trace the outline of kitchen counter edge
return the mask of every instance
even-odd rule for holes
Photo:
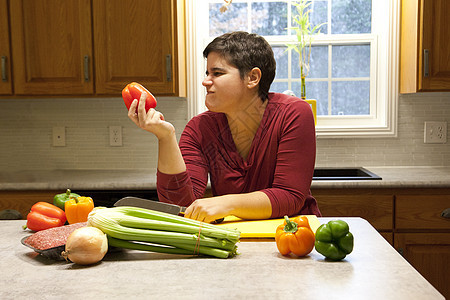
[[[156,190],[156,169],[144,170],[145,169],[134,170],[118,170],[53,170],[31,171],[0,172],[0,190],[64,190],[68,188],[75,190]],[[320,189],[333,188],[450,188],[450,167],[428,166],[407,166],[377,167],[363,166],[368,170],[380,176],[383,180],[313,180],[311,188],[322,188]]]

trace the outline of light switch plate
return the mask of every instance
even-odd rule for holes
[[[447,122],[436,122],[432,121],[434,122],[425,122],[424,129],[424,143],[446,143],[447,139]]]

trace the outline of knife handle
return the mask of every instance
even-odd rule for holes
[[[217,219],[214,221],[210,223],[214,224],[218,224],[223,222],[224,220],[224,218],[219,218],[221,219]],[[184,216],[186,207],[182,207],[182,209],[178,215],[180,216]]]

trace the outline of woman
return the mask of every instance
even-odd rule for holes
[[[299,214],[320,214],[316,201],[309,192],[315,163],[315,132],[313,115],[310,106],[300,99],[282,94],[268,92],[275,75],[276,64],[271,47],[262,37],[244,32],[233,32],[217,37],[205,49],[203,54],[207,61],[206,77],[203,82],[207,92],[205,103],[209,110],[191,119],[184,130],[178,146],[173,125],[165,121],[161,113],[152,109],[145,113],[144,98],[137,105],[137,100],[133,101],[128,114],[131,120],[141,128],[156,135],[159,145],[157,187],[160,201],[187,206],[185,216],[199,221],[209,222],[231,215],[246,219],[264,219]],[[213,197],[203,199],[209,175]]]

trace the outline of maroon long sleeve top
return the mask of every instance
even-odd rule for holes
[[[207,186],[209,173],[212,193],[214,196],[262,191],[269,197],[272,208],[272,218],[302,214],[310,214],[321,215],[316,201],[309,191],[314,170],[316,146],[314,121],[312,111],[308,103],[297,98],[277,93],[270,93],[267,105],[256,133],[246,160],[241,157],[236,148],[225,114],[207,111],[191,119],[186,126],[180,139],[179,145],[187,168],[186,172],[171,175],[157,172],[157,188],[160,201],[186,206],[190,205],[194,200],[203,196]]]

